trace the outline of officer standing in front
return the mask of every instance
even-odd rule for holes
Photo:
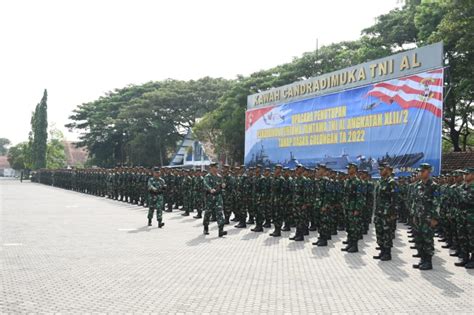
[[[218,236],[221,237],[228,233],[224,230],[224,224],[223,203],[222,192],[225,187],[222,177],[218,173],[218,163],[211,163],[209,169],[209,173],[204,177],[203,184],[207,195],[206,202],[206,207],[203,220],[204,231],[202,232],[206,235],[210,234],[208,228],[211,215],[215,216],[218,225],[219,231]]]
[[[166,190],[166,184],[165,180],[161,176],[161,172],[159,167],[153,167],[153,177],[149,178],[147,185],[148,191],[148,205],[149,209],[148,214],[148,226],[151,226],[154,212],[156,209],[156,216],[158,223],[158,227],[161,228],[165,225],[162,221],[162,213],[164,205],[164,197],[163,195]]]

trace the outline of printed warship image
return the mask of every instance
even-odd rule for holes
[[[254,167],[258,165],[262,166],[263,167],[272,167],[273,163],[269,160],[268,156],[265,152],[263,144],[259,144],[261,145],[261,149],[256,153],[252,153],[252,157],[250,162],[249,162],[247,166],[250,167]]]
[[[420,152],[418,153],[407,154],[401,155],[396,156],[398,155],[390,156],[387,152],[384,157],[377,159],[378,164],[380,165],[382,163],[387,163],[391,165],[394,169],[398,169],[412,166],[422,159],[424,156],[424,152]]]
[[[345,170],[347,165],[352,162],[357,164],[360,170],[365,170],[372,174],[378,174],[378,166],[384,163],[388,163],[395,169],[399,169],[411,167],[422,159],[424,156],[423,152],[408,154],[390,156],[387,152],[385,156],[376,159],[376,160],[371,157],[367,158],[365,156],[361,155],[356,156],[355,159],[351,159],[349,155],[343,151],[339,156],[326,155],[321,159],[316,158],[310,159],[297,159],[291,150],[289,158],[283,161],[278,161],[272,162],[266,152],[262,143],[260,143],[260,150],[252,155],[251,161],[246,166],[257,166],[273,168],[275,164],[280,164],[291,169],[295,168],[297,164],[302,164],[308,167],[314,167],[318,164],[324,164],[329,168],[340,171]]]

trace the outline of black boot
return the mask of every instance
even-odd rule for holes
[[[469,261],[469,255],[465,254],[466,253],[461,253],[459,256],[460,260],[458,262],[454,263],[454,265],[460,267],[464,267]]]
[[[341,243],[345,245],[346,245],[350,243],[346,240]]]
[[[423,263],[419,265],[419,268],[417,269],[424,270],[431,270],[433,268],[432,265],[432,257],[430,256],[426,256]]]
[[[152,219],[148,219],[148,226],[152,226]]]
[[[311,224],[309,228],[309,231],[317,231],[317,228],[316,223],[315,225],[312,221]]]
[[[245,223],[251,225],[255,224],[255,223],[253,218],[249,218],[247,222]]]
[[[471,257],[469,261],[464,267],[467,269],[474,269],[474,253],[470,255],[472,256]]]
[[[446,244],[441,246],[443,248],[448,249],[452,247],[452,244],[448,242]]]
[[[391,248],[387,248],[383,250],[385,251],[384,252],[380,259],[382,261],[388,261],[392,259],[391,254]]]
[[[220,227],[219,228],[218,236],[221,237],[225,235],[227,235],[227,231],[224,231],[224,227],[222,226]]]
[[[195,216],[193,216],[193,218],[198,219],[202,218],[202,214],[198,212],[199,213]]]
[[[358,252],[358,245],[357,243],[353,243],[352,246],[347,249],[347,252],[350,253],[354,253]]]
[[[341,251],[348,251],[348,249],[352,247],[352,243],[349,241],[347,241],[347,243],[346,247],[342,248],[341,247]]]
[[[162,220],[158,220],[158,228],[162,228],[165,224],[166,223],[162,223]]]
[[[184,216],[189,216],[189,211],[186,210],[185,212],[180,215]]]
[[[296,241],[300,241],[304,240],[304,238],[303,234],[300,229],[297,228],[297,229],[294,236],[293,236],[288,239]]]
[[[424,262],[424,257],[422,256],[419,262],[420,263],[414,264],[411,266],[415,269],[419,269],[419,268]]]
[[[209,232],[208,227],[209,226],[205,225],[203,230],[203,234],[205,235],[209,235]]]
[[[269,235],[275,237],[280,237],[281,235],[281,230],[280,226],[275,226],[275,230]]]
[[[281,230],[282,231],[291,231],[291,230],[290,226],[286,223],[285,224]]]
[[[304,235],[300,233],[301,234],[295,235],[294,240],[295,241],[304,241]]]
[[[235,228],[246,228],[246,224],[244,219],[243,222],[242,220],[239,224],[235,225]]]
[[[309,229],[307,225],[304,225],[303,228],[303,233],[304,231],[303,235],[305,236],[309,235]]]
[[[324,238],[322,238],[318,240],[317,245],[319,247],[324,247],[328,245],[328,243],[326,239]]]
[[[458,257],[460,255],[460,251],[459,250],[455,250],[455,251],[449,254],[450,256],[454,257]]]
[[[260,225],[256,225],[256,227],[252,229],[251,230],[251,231],[256,232],[262,232],[264,231],[262,226]]]
[[[380,253],[378,255],[374,256],[373,255],[373,259],[381,259],[382,256],[383,258],[384,253],[384,249],[381,249]]]

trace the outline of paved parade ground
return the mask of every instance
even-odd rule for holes
[[[375,237],[372,229],[360,244],[360,253],[349,254],[339,251],[346,233],[340,233],[327,248],[318,248],[310,244],[316,240],[315,232],[304,242],[288,241],[289,231],[280,238],[269,237],[269,229],[262,234],[226,226],[230,234],[222,238],[217,238],[217,227],[214,222],[209,236],[203,236],[201,220],[180,216],[181,212],[164,213],[165,228],[147,227],[145,208],[37,184],[12,180],[0,180],[0,313],[44,312],[187,313],[294,313],[470,313],[474,308],[474,271],[453,266],[455,259],[435,241],[436,251],[433,261],[434,270],[423,272],[410,267],[417,260],[410,256],[415,252],[410,250],[405,226],[399,224],[392,262],[382,262],[371,259],[375,252]]]

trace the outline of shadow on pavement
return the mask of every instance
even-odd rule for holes
[[[303,250],[305,247],[305,245],[311,245],[311,244],[307,238],[305,238],[305,241],[290,241],[290,243],[288,245],[288,249],[292,251],[301,250]]]
[[[193,239],[186,242],[186,245],[189,246],[197,246],[206,243],[210,243],[212,239],[213,238],[209,238],[209,235],[207,236],[203,234],[202,234],[197,237]]]
[[[138,228],[135,230],[128,231],[127,233],[134,233],[145,232],[149,232],[153,227],[143,226],[143,227]],[[156,228],[158,227],[154,226]]]
[[[241,240],[252,240],[257,238],[262,235],[266,235],[265,234],[264,232],[254,232],[250,231],[242,237]]]
[[[264,244],[265,246],[269,246],[278,245],[281,240],[282,240],[283,236],[279,237],[275,237],[268,235],[268,237],[264,240]]]
[[[225,227],[225,229],[228,233],[228,235],[235,235],[240,233],[245,229],[240,229],[234,228],[226,229]]]
[[[334,247],[333,243],[331,247],[328,242],[328,246],[320,247],[313,245],[312,250],[313,258],[318,259],[322,259],[328,257],[329,257],[329,253],[330,249]]]
[[[406,262],[402,260],[397,256],[399,255],[394,254],[392,249],[392,260],[390,261],[381,261],[379,260],[377,264],[380,269],[386,274],[389,276],[389,280],[396,282],[400,282],[403,281],[403,278],[408,278],[409,274],[401,268],[408,268],[405,266]]]
[[[458,293],[465,292],[461,288],[449,281],[449,279],[453,274],[445,269],[444,266],[437,264],[438,258],[437,260],[435,255],[433,258],[433,270],[424,271],[420,271],[422,278],[429,282],[433,285],[442,290],[441,294],[447,297],[453,298],[457,298],[459,297]]]
[[[349,253],[345,252],[343,253],[344,257],[345,260],[348,266],[352,269],[360,269],[367,264],[362,260],[362,256],[366,255],[366,254],[363,250],[362,252],[359,248],[359,252],[355,253]]]

